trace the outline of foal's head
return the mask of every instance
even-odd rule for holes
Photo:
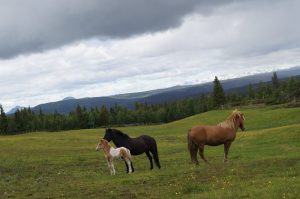
[[[99,143],[98,143],[96,147],[96,151],[103,149],[106,149],[109,145],[107,140],[103,139],[101,139]]]
[[[235,123],[238,127],[239,128],[243,131],[245,130],[244,126],[244,122],[245,118],[243,113],[239,111],[235,110],[234,112],[233,110],[233,114],[232,112],[234,119]]]

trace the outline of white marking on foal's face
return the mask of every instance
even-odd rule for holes
[[[103,148],[101,144],[102,143],[98,143],[98,145],[96,147],[96,151],[98,151],[102,149]]]

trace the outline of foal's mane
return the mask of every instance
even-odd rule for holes
[[[235,116],[238,115],[243,114],[240,111],[236,110],[234,110],[228,118],[224,121],[219,123],[218,126],[225,128],[236,128],[237,124],[236,123],[237,121]]]
[[[117,134],[118,135],[119,135],[124,138],[131,138],[126,134],[124,133],[119,130],[115,129],[111,129],[112,131],[113,132]]]

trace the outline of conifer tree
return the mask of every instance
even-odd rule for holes
[[[213,106],[217,108],[218,108],[225,104],[226,102],[226,98],[221,84],[216,75],[215,78],[213,82],[214,85],[213,90]]]
[[[107,125],[109,121],[109,117],[107,109],[105,105],[102,105],[100,113],[101,124],[103,125]]]
[[[5,113],[3,108],[1,104],[0,105],[0,134],[7,134],[8,132],[7,133],[8,127],[8,120]]]
[[[279,78],[278,80],[277,74],[278,73],[274,72],[272,78],[272,85],[274,89],[278,89],[280,85],[279,82]]]

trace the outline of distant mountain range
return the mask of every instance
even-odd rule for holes
[[[6,114],[10,115],[8,114],[14,114],[17,110],[21,110],[25,107],[17,106],[11,109],[11,110],[6,113]]]
[[[41,109],[45,113],[51,113],[56,112],[64,114],[68,114],[69,112],[74,111],[77,105],[83,106],[87,108],[96,107],[101,108],[102,104],[109,108],[115,105],[124,106],[130,109],[134,108],[136,102],[140,102],[142,103],[146,102],[149,104],[158,104],[185,98],[190,97],[198,96],[212,91],[213,87],[212,81],[208,83],[194,85],[176,86],[173,87],[160,89],[134,93],[123,94],[104,97],[95,97],[76,99],[72,97],[67,97],[60,101],[47,103],[38,105],[32,108],[33,111],[37,112]],[[222,85],[225,92],[231,92],[235,91],[242,92],[246,90],[249,84],[257,84],[260,82],[270,82],[273,72],[267,72],[269,73],[264,73],[253,75],[237,78],[226,80],[221,80]],[[278,78],[283,79],[294,76],[300,75],[300,66],[288,69],[276,71]],[[7,113],[9,114],[13,113],[18,109],[14,108]]]

